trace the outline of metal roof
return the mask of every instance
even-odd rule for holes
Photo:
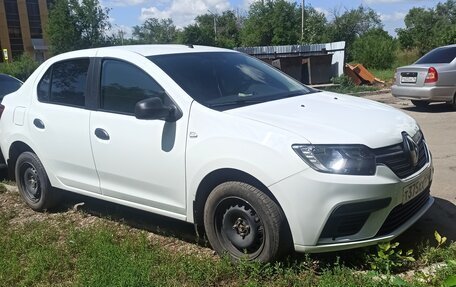
[[[339,51],[343,51],[345,48],[345,42],[343,41],[341,42],[326,43],[320,44],[298,45],[269,46],[245,47],[238,47],[234,49],[236,50],[259,58],[281,57],[294,56],[324,55],[331,52]]]

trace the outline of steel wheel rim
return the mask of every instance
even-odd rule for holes
[[[217,205],[215,212],[215,219],[214,223],[217,236],[224,249],[234,256],[238,258],[246,256],[250,259],[257,258],[264,248],[265,244],[265,228],[261,218],[251,204],[239,197],[229,197],[221,200]]]
[[[20,181],[21,187],[24,192],[24,194],[27,198],[29,200],[34,203],[38,202],[41,198],[41,188],[40,179],[36,168],[32,164],[28,163],[23,163],[20,168],[20,176],[21,174]]]

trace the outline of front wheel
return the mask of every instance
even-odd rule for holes
[[[25,152],[20,154],[17,160],[15,170],[15,175],[20,195],[29,207],[36,211],[41,211],[50,209],[56,206],[59,200],[60,195],[51,185],[45,170],[39,158],[33,152]]]
[[[221,255],[226,253],[235,261],[244,258],[251,261],[269,262],[279,257],[290,250],[291,239],[285,217],[279,206],[264,193],[252,186],[241,182],[226,182],[216,187],[209,196],[206,202],[204,212],[204,221],[206,233],[209,241],[216,252]]]
[[[411,100],[412,104],[413,104],[417,107],[420,108],[424,108],[428,106],[430,102],[429,101],[419,100]]]

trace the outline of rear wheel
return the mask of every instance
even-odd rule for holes
[[[454,110],[456,110],[456,93],[453,98],[453,101],[449,103],[451,108]]]
[[[206,202],[204,212],[204,222],[207,236],[211,245],[218,254],[226,254],[230,256],[232,260],[237,261],[242,258],[263,262],[269,262],[279,257],[289,250],[291,239],[283,212],[277,204],[263,192],[253,186],[239,182],[226,182],[216,187],[209,196]]]
[[[428,106],[430,102],[429,101],[421,100],[411,100],[412,104],[414,104],[416,107],[420,108],[424,108]]]
[[[42,164],[38,157],[33,152],[23,152],[17,159],[15,171],[16,180],[20,195],[29,207],[36,211],[41,211],[50,209],[56,206],[60,198],[60,194],[50,184],[48,177]]]

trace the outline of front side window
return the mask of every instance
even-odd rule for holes
[[[303,85],[272,67],[258,60],[240,53],[226,52],[208,52],[206,53],[189,53],[152,56],[147,57],[163,70],[194,99],[204,105],[215,109],[222,110],[279,99],[311,93],[317,91]]]
[[[37,88],[38,100],[44,102],[81,107],[85,107],[85,96],[87,84],[87,79],[90,60],[87,57],[82,59],[77,59],[64,61],[56,63],[50,67],[43,76],[40,81]]]
[[[145,72],[132,64],[117,60],[108,59],[103,61],[102,67],[101,84],[101,110],[116,112],[126,114],[134,114],[136,104],[140,101],[150,97],[160,97],[164,101],[166,100],[165,93],[162,87]]]

